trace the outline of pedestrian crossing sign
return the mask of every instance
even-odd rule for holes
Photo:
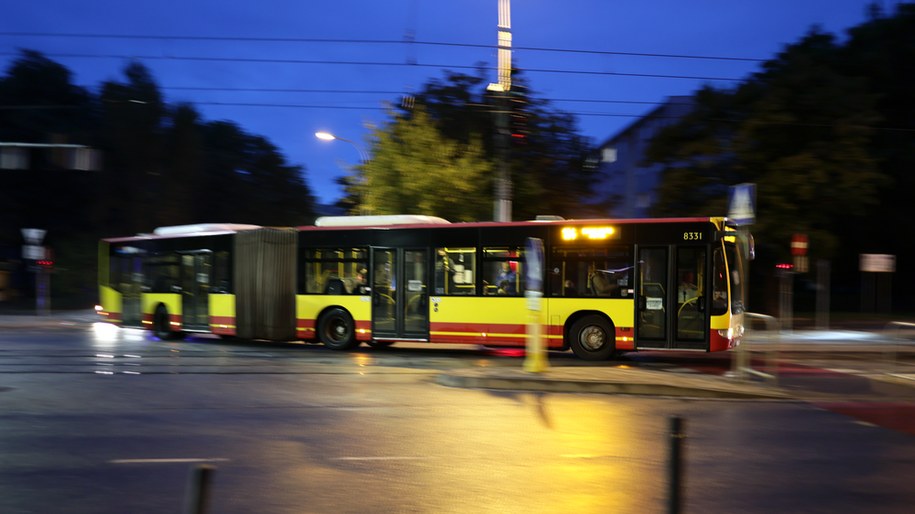
[[[731,187],[728,216],[729,219],[739,225],[746,225],[755,223],[755,184],[751,183],[745,183],[736,185]]]

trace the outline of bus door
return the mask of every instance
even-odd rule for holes
[[[673,348],[707,350],[708,346],[709,309],[708,266],[708,251],[706,246],[683,246],[676,246],[675,275],[677,282],[675,305],[676,311],[673,318],[674,335]]]
[[[372,331],[374,339],[422,340],[427,342],[429,335],[429,312],[428,289],[429,253],[427,249],[379,248],[371,248],[372,314]]]
[[[182,318],[183,328],[187,330],[207,330],[209,326],[209,303],[210,281],[212,266],[212,252],[208,250],[202,250],[180,254],[180,280],[182,300]]]
[[[706,295],[708,249],[704,246],[685,246],[641,247],[638,252],[638,282],[636,290],[636,347],[643,349],[707,349],[708,325],[708,313]]]
[[[669,247],[639,247],[636,272],[635,304],[637,309],[636,316],[635,336],[637,349],[662,348],[668,348],[668,329],[670,325],[671,311],[669,296]]]
[[[116,288],[122,295],[122,324],[126,326],[137,327],[141,326],[142,313],[141,308],[141,296],[143,288],[143,260],[140,255],[132,253],[114,256],[112,265],[116,270],[117,281]]]

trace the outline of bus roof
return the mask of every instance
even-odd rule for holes
[[[111,242],[178,237],[189,237],[193,236],[235,233],[241,231],[258,229],[263,227],[257,225],[222,223],[202,223],[200,224],[195,224],[160,227],[154,229],[152,233],[140,233],[133,236],[106,238],[102,240]]]
[[[322,227],[365,227],[378,226],[405,225],[450,224],[450,222],[440,217],[423,215],[365,215],[363,216],[326,216],[317,218],[315,222],[315,226]]]
[[[202,233],[223,232],[234,232],[257,229],[262,227],[257,225],[222,223],[203,223],[201,224],[196,224],[173,226],[159,227],[153,230],[153,234],[161,236],[170,236]]]
[[[452,223],[439,217],[418,215],[376,215],[374,216],[338,216],[317,218],[314,225],[299,226],[298,230],[348,228],[413,228],[482,227],[548,225],[616,224],[694,223],[701,222],[710,222],[723,227],[727,218],[721,217],[648,218],[621,218],[617,219],[607,218],[581,219],[543,219],[505,222],[491,221],[458,222]]]

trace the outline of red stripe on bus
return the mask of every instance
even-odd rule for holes
[[[210,316],[210,326],[212,334],[223,335],[236,335],[236,318],[233,316]]]
[[[493,334],[526,334],[526,325],[522,324],[506,324],[484,323],[462,323],[440,322],[430,323],[430,330],[434,332],[467,332]]]

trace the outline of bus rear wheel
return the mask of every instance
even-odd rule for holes
[[[346,310],[339,308],[334,308],[329,311],[320,318],[318,330],[321,342],[326,346],[334,350],[348,350],[354,348],[358,343],[355,338],[354,322],[352,317]]]
[[[171,331],[170,318],[167,308],[164,305],[160,304],[156,309],[153,320],[153,328],[155,336],[162,340],[171,340],[178,339],[183,335],[179,332]]]
[[[569,334],[571,347],[575,355],[581,359],[591,361],[611,359],[615,351],[615,332],[612,325],[605,318],[595,315],[590,315],[577,320],[571,327]]]

